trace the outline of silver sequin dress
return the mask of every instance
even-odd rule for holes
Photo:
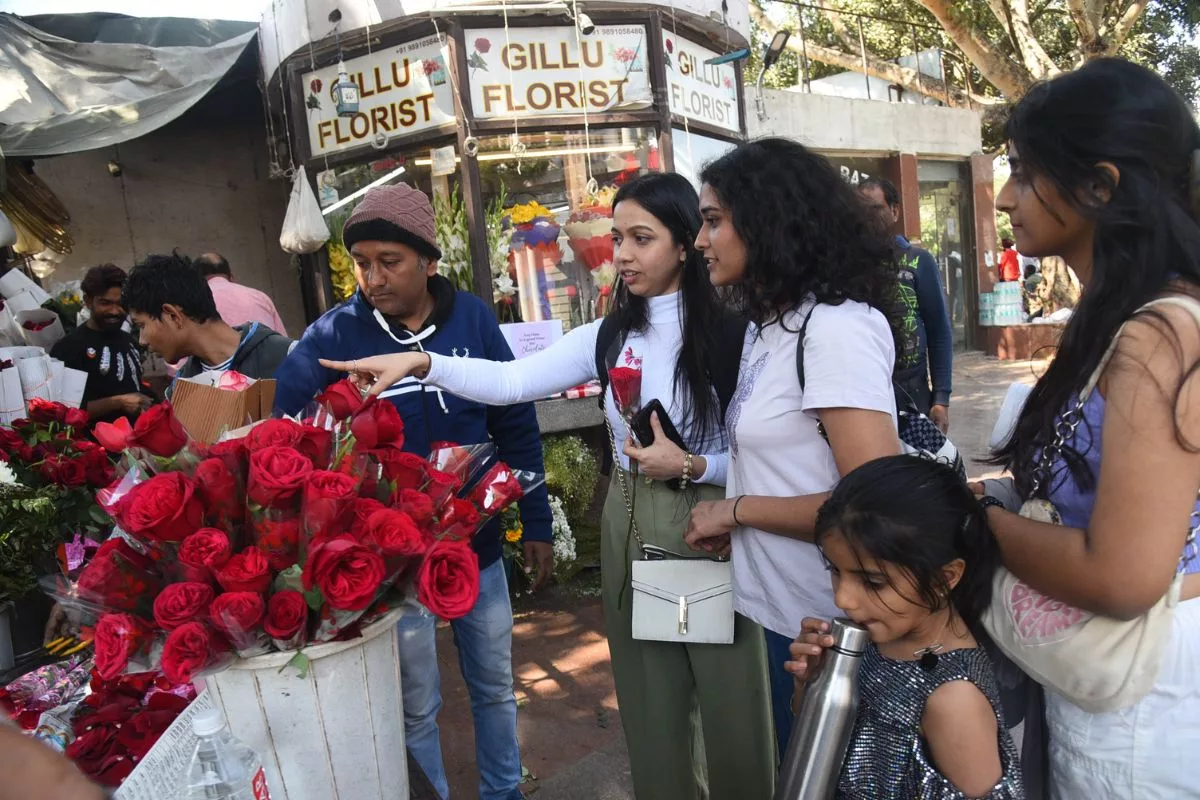
[[[885,658],[873,645],[865,652],[860,673],[860,703],[854,731],[835,797],[841,800],[968,800],[966,796],[951,783],[932,764],[919,729],[926,701],[931,693],[946,682],[967,679],[983,692],[995,710],[1000,739],[1003,774],[999,783],[979,800],[1025,800],[1017,752],[1004,726],[990,659],[981,648],[955,650],[940,655],[934,670],[925,670],[915,661],[897,661]]]

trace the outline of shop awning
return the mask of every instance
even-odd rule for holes
[[[218,84],[254,39],[256,27],[253,23],[183,19],[138,19],[105,14],[53,15],[25,18],[0,13],[0,152],[6,157],[41,157],[97,149],[140,137],[178,118]]]

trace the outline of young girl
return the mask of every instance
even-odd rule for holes
[[[676,174],[648,174],[624,186],[615,196],[613,211],[614,264],[620,276],[608,325],[617,325],[616,348],[601,343],[604,320],[576,328],[546,350],[518,361],[502,362],[405,352],[351,362],[321,362],[330,368],[349,371],[371,384],[376,394],[413,373],[427,383],[473,401],[504,406],[545,397],[596,378],[611,348],[620,350],[621,364],[640,362],[642,404],[658,398],[689,447],[686,453],[662,434],[661,420],[651,419],[656,435],[650,447],[625,446],[618,459],[602,519],[602,590],[608,641],[636,796],[645,800],[693,800],[706,795],[714,800],[766,800],[772,794],[775,754],[771,734],[765,648],[761,628],[747,617],[737,615],[733,644],[692,644],[637,640],[632,637],[631,561],[640,558],[620,484],[632,488],[632,463],[649,483],[638,479],[632,516],[647,544],[686,554],[683,533],[694,501],[723,497],[727,458],[719,386],[734,386],[745,328],[719,307],[704,263],[692,245],[701,223],[696,192],[686,178]],[[608,387],[604,408],[618,447],[629,438],[626,425]],[[695,482],[680,492],[666,484],[687,475]]]
[[[999,563],[999,548],[988,529],[983,509],[952,469],[941,464],[905,455],[873,460],[846,475],[819,511],[815,539],[831,575],[835,601],[845,615],[868,630],[872,643],[863,657],[859,686],[860,702],[852,739],[838,784],[837,797],[852,800],[981,798],[1003,800],[1024,797],[1017,754],[1003,721],[991,663],[976,639],[981,614],[990,600],[992,575]],[[832,641],[826,621],[808,617],[784,667],[799,679],[807,679]]]

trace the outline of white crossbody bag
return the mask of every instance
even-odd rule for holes
[[[638,545],[640,558],[632,562],[632,637],[637,640],[715,644],[731,644],[734,639],[734,616],[731,563],[727,560],[718,561],[701,556],[686,556],[646,543],[640,533],[634,515],[633,498],[618,459],[614,431],[605,418],[614,455],[614,467],[629,517],[630,529]]]

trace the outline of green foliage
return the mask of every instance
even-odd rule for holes
[[[49,571],[53,567],[56,549],[61,540],[57,517],[60,494],[53,487],[31,488],[19,485],[0,485],[0,599],[18,599],[37,590],[37,580],[40,571]]]
[[[550,493],[561,498],[569,522],[573,525],[582,520],[591,504],[599,476],[599,466],[595,455],[579,436],[572,435],[557,435],[543,437],[543,451],[547,486]]]

